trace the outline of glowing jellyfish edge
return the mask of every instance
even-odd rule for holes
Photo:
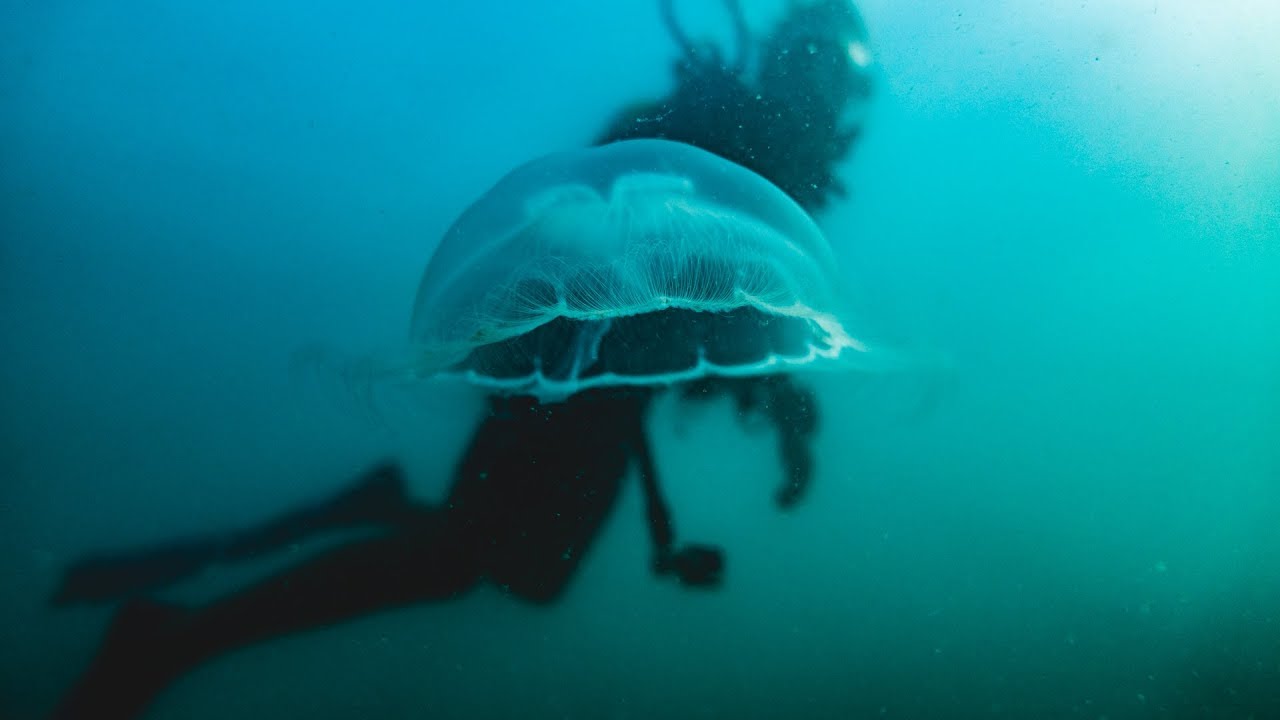
[[[748,376],[821,365],[833,368],[859,365],[850,355],[866,355],[868,347],[848,333],[835,312],[834,265],[828,245],[810,218],[780,190],[753,172],[697,148],[663,140],[639,140],[545,156],[512,171],[464,212],[446,234],[425,271],[414,314],[415,359],[402,378],[458,378],[485,388],[552,399],[595,387],[676,383],[709,375]],[[770,317],[802,319],[809,340],[785,353],[769,351],[741,362],[721,363],[709,360],[702,347],[696,347],[696,362],[674,370],[624,373],[606,369],[584,378],[580,372],[595,362],[610,319],[638,317],[678,309],[713,315],[751,308],[762,315],[761,329]],[[533,342],[509,352],[536,356],[521,359],[528,372],[487,373],[467,365],[475,351],[527,335],[560,318],[600,327],[578,330],[591,336],[585,365],[581,337],[556,348],[577,345],[568,374],[544,372],[545,343]],[[536,303],[513,289],[525,281],[541,282],[550,296]],[[683,278],[673,268],[694,275],[712,273],[721,277]],[[566,357],[548,363],[565,367]]]

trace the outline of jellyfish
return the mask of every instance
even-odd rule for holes
[[[846,329],[832,250],[812,219],[780,189],[751,171],[692,145],[646,138],[551,154],[517,167],[466,209],[448,230],[427,265],[417,295],[411,325],[413,377],[458,377],[496,393],[532,395],[543,401],[562,400],[584,389],[624,385],[665,385],[714,376],[745,377],[793,370],[856,366],[870,348]]]

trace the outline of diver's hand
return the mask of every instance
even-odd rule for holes
[[[788,510],[795,506],[804,496],[808,490],[813,473],[813,454],[809,439],[806,435],[783,428],[780,440],[780,454],[786,477],[775,493],[775,502],[779,509]]]
[[[780,488],[775,495],[775,502],[779,509],[787,510],[796,505],[803,495],[806,488],[804,484],[789,481]]]
[[[719,548],[703,545],[688,545],[678,550],[664,553],[655,559],[654,566],[655,571],[660,574],[675,574],[681,583],[687,586],[708,588],[719,586],[722,580],[724,561],[723,553]]]

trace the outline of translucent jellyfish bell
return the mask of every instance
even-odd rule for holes
[[[549,155],[515,169],[466,210],[447,232],[428,265],[420,286],[412,322],[414,376],[453,375],[488,388],[556,400],[587,388],[615,385],[659,385],[711,375],[740,376],[780,372],[796,368],[847,365],[867,349],[843,327],[837,300],[835,267],[828,243],[806,213],[775,186],[745,168],[691,146],[663,140],[637,140]]]

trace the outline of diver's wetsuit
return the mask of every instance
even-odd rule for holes
[[[97,657],[57,710],[54,717],[110,720],[134,717],[171,682],[205,660],[238,647],[388,609],[454,597],[487,580],[528,601],[547,604],[561,595],[613,506],[630,463],[637,462],[643,483],[656,573],[675,576],[685,586],[715,586],[722,571],[722,555],[713,547],[676,545],[643,428],[651,390],[581,392],[560,405],[541,405],[528,398],[491,399],[490,414],[478,427],[459,466],[448,498],[441,507],[410,503],[394,466],[379,467],[352,492],[245,533],[183,542],[140,554],[92,559],[73,567],[53,599],[56,604],[103,601],[139,595],[191,574],[210,563],[252,557],[328,529],[366,526],[377,533],[326,552],[201,608],[185,609],[143,600],[129,601],[116,615]],[[833,170],[849,149],[857,132],[835,131],[823,104],[762,97],[742,79],[741,68],[693,57],[685,40],[686,59],[677,65],[677,87],[668,98],[622,114],[599,141],[661,136],[702,147],[761,173],[812,212],[840,191]],[[780,506],[791,506],[803,492],[813,471],[809,441],[818,417],[812,394],[783,377],[709,380],[687,389],[685,397],[724,392],[736,398],[741,410],[761,410],[776,425],[787,478],[776,496]]]
[[[207,659],[227,651],[289,633],[325,626],[374,612],[455,597],[487,579],[518,598],[545,604],[561,595],[615,503],[628,467],[636,460],[645,484],[656,572],[673,572],[687,585],[714,585],[720,573],[719,557],[696,547],[674,550],[670,520],[659,495],[643,424],[652,393],[649,389],[589,390],[558,404],[545,405],[526,397],[491,399],[491,412],[477,429],[456,471],[453,487],[441,507],[382,502],[380,519],[366,510],[361,523],[381,529],[377,535],[330,550],[199,609],[183,609],[142,600],[129,604],[119,612],[95,661],[55,716],[62,718],[122,718],[134,716],[173,679]],[[70,578],[59,592],[64,602],[101,596],[101,588]],[[318,519],[338,509],[326,502],[324,511],[307,514]],[[367,480],[381,483],[390,470],[385,468]]]

